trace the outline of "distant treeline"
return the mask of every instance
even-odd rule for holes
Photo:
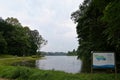
[[[69,56],[73,56],[77,55],[77,52],[74,48],[73,51],[63,52],[37,52],[42,55],[53,56],[65,56],[63,55]]]
[[[77,56],[77,50],[73,49],[73,51],[68,51],[67,55],[70,56]]]
[[[63,52],[41,52],[41,55],[54,56],[58,56],[67,55],[67,53]]]
[[[11,17],[10,19],[8,16],[8,18],[4,20],[5,19],[0,18],[0,55],[3,54],[18,55],[18,56],[29,55],[35,55],[37,52],[38,49],[39,51],[41,47],[47,43],[47,41],[43,39],[43,38],[39,33],[37,30],[31,30],[29,27],[25,26],[23,27],[19,21],[18,20],[18,19]]]

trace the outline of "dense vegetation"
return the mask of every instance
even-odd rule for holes
[[[51,56],[49,55],[54,56],[60,56],[68,54],[64,52],[41,52],[41,55],[46,55]]]
[[[101,51],[114,52],[116,53],[117,63],[118,64],[120,64],[120,21],[120,0],[84,0],[84,2],[79,6],[79,10],[76,11],[71,14],[71,18],[76,22],[74,23],[78,23],[76,28],[77,28],[78,39],[79,43],[78,52],[78,57],[82,59],[83,61],[83,67],[89,70],[87,71],[91,71],[90,70],[91,51]],[[116,66],[119,68],[119,65]]]
[[[79,74],[73,74],[57,71],[51,71],[47,70],[49,71],[45,70],[47,71],[35,69],[25,67],[21,67],[5,66],[0,66],[0,77],[5,78],[11,79],[11,80],[15,79],[16,80],[90,80],[92,77],[92,80],[113,80],[115,79],[115,75],[113,74],[104,74],[106,73],[100,74],[93,74],[91,77],[91,74],[81,74],[83,73]],[[120,74],[118,74],[117,79],[120,79],[120,75],[119,77]]]
[[[42,58],[35,55],[31,56],[26,56],[22,57],[24,56],[21,57],[9,55],[0,55],[0,66],[12,66],[10,65],[15,66],[24,66],[31,67],[35,67],[35,60]],[[21,64],[20,65],[20,63],[21,63]]]
[[[37,30],[31,30],[26,26],[27,27],[23,27],[19,21],[15,18],[11,17],[10,19],[8,16],[8,18],[4,20],[1,17],[0,20],[0,55],[4,54],[15,55],[20,56],[35,55],[37,53],[37,49],[38,50],[43,46],[41,45],[45,45],[46,44],[46,40],[44,40],[42,36],[41,36]]]
[[[23,62],[31,60],[35,60],[36,58],[33,57],[35,56],[31,57],[19,57],[8,55],[2,55],[1,57],[0,55],[1,60],[0,58],[0,79],[1,80],[1,78],[4,78],[8,80],[90,80],[92,77],[92,80],[114,80],[115,76],[116,75],[112,74],[100,73],[94,74],[90,75],[92,74],[81,73],[77,74],[67,73],[61,71],[47,70],[42,70],[33,68],[23,67],[16,65],[18,66],[10,66],[11,64],[21,61]],[[120,77],[118,73],[117,75],[117,79],[119,79]]]
[[[77,56],[77,52],[74,48],[73,51],[68,51],[67,55],[70,56]]]

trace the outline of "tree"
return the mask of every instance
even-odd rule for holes
[[[111,0],[111,1],[106,7],[104,10],[104,16],[102,18],[103,21],[107,23],[106,28],[104,31],[104,33],[107,38],[108,39],[106,39],[109,45],[112,46],[113,53],[114,51],[116,53],[117,63],[120,63],[120,21],[119,23],[120,19],[120,1],[118,0]],[[118,66],[119,69],[120,67],[120,65],[116,65]]]
[[[31,30],[27,27],[23,27],[19,21],[18,20],[18,19],[12,17],[10,18],[5,19],[7,20],[3,20],[1,17],[0,24],[0,45],[1,43],[0,48],[1,54],[2,54],[6,53],[3,51],[6,51],[8,55],[9,54],[21,56],[26,55],[35,55],[37,52],[38,49],[39,51],[43,44],[44,45],[45,45],[47,41],[43,39],[43,38],[39,33],[37,30]]]
[[[108,43],[107,38],[105,34],[106,34],[106,29],[108,28],[105,26],[109,24],[101,19],[104,15],[103,11],[105,10],[107,5],[112,1],[110,0],[84,0],[83,4],[81,6],[80,4],[79,10],[75,11],[77,12],[72,13],[71,17],[74,21],[78,23],[76,28],[77,30],[79,45],[78,50],[77,54],[78,52],[78,57],[82,59],[83,61],[83,66],[85,69],[86,70],[90,71],[90,64],[88,64],[91,59],[91,51],[114,51],[114,50],[113,46]]]
[[[18,19],[17,18],[9,17],[6,19],[4,20],[9,24],[10,24],[14,26],[22,26]]]
[[[43,38],[39,33],[37,30],[31,30],[27,27],[24,27],[24,28],[26,32],[26,36],[27,34],[29,38],[29,40],[28,40],[31,46],[31,54],[37,53],[36,52],[36,51],[40,51],[41,47],[42,47],[47,44],[47,41],[44,39]]]
[[[2,32],[0,32],[0,54],[6,54],[7,52],[7,43],[2,34]]]
[[[28,50],[28,48],[31,46],[29,44],[27,35],[26,35],[23,27],[18,27],[16,26],[14,31],[10,33],[11,35],[9,38],[9,44],[10,48],[8,49],[10,50],[9,53],[10,51],[13,55],[17,55],[16,54],[20,56],[25,55],[29,55],[30,54]]]
[[[75,55],[76,57],[77,53],[77,52],[74,48],[73,51],[68,51],[67,55],[70,56],[74,56]]]
[[[113,2],[107,5],[104,11],[103,22],[104,20],[107,24],[106,28],[104,32],[104,33],[107,37],[107,42],[108,40],[109,44],[114,45],[114,47],[117,49],[115,50],[119,50],[120,52],[120,26],[119,28],[120,24],[119,22],[120,18],[120,13],[119,15],[120,11],[120,4],[119,6],[120,2],[119,0],[114,0]],[[113,13],[114,12],[116,13]]]
[[[36,44],[38,49],[40,48],[44,41],[41,35],[38,34],[40,33],[36,30],[30,31],[31,34],[31,38],[35,44]]]

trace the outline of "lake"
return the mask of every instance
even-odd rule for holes
[[[82,62],[76,58],[78,57],[76,56],[46,56],[42,59],[38,60],[36,60],[36,67],[40,69],[47,70],[53,70],[62,71],[70,73],[80,73],[81,69],[81,66]]]

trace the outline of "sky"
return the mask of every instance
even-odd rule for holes
[[[79,7],[79,5],[84,1],[82,0],[0,0],[0,17],[3,17],[1,18],[5,19],[8,17],[13,17],[18,19],[23,26],[30,26],[28,27],[32,30],[38,30],[41,35],[42,35],[44,39],[48,41],[47,45],[46,45],[40,49],[43,51],[50,52],[63,52],[72,51],[73,49],[77,49],[78,45],[76,30],[76,24],[70,19],[71,15],[72,12],[76,11]]]

